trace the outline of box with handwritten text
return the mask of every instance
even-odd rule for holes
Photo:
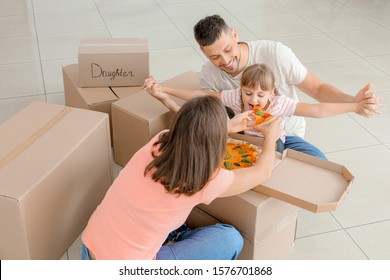
[[[81,40],[79,48],[78,56],[80,76],[80,87],[120,86],[141,86],[149,75],[149,55],[148,42],[147,38],[86,38]]]

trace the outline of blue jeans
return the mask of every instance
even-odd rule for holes
[[[89,256],[87,247],[83,244],[85,243],[82,244],[81,255],[81,259],[84,260],[90,260],[90,257]]]
[[[243,246],[243,239],[241,235],[233,226],[225,224],[214,224],[216,225],[207,226],[190,230],[185,224],[170,234],[167,239],[157,254],[157,260],[233,260],[237,258],[241,251]],[[168,245],[164,245],[169,241],[173,241],[174,243]]]
[[[326,156],[319,149],[313,145],[307,142],[302,138],[298,136],[286,136],[286,139],[284,145],[284,149],[290,148],[290,149],[294,150],[310,155],[323,159],[327,160]]]
[[[158,252],[156,258],[158,260],[233,260],[237,258],[241,251],[243,246],[243,239],[241,235],[233,226],[225,224],[217,224],[208,226],[191,230],[185,225],[182,226],[169,234],[163,245]],[[90,260],[86,246],[82,243],[81,260]]]

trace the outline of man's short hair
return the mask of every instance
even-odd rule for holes
[[[211,16],[207,16],[199,21],[193,28],[195,38],[198,43],[201,47],[211,45],[221,36],[222,32],[229,33],[230,27],[226,23],[223,18],[218,15],[213,15]]]

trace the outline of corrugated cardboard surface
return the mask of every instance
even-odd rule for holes
[[[208,206],[204,205],[194,208],[187,220],[187,224],[191,227],[195,228],[218,223],[226,223],[234,226],[242,234],[244,241],[244,245],[241,253],[237,259],[275,259],[291,247],[295,239],[297,212],[297,208],[270,197],[260,195],[252,191],[244,195],[228,198],[217,199]]]
[[[270,179],[253,189],[258,192],[274,197],[307,210],[314,212],[324,212],[336,210],[339,205],[341,204],[353,182],[354,178],[346,167],[330,161],[317,158],[291,149],[286,149],[282,155],[276,152],[276,162]],[[260,147],[262,146],[263,140],[255,137],[239,134],[230,134],[230,137],[235,139],[249,142]]]
[[[111,131],[111,141],[113,144],[112,133],[111,104],[121,98],[123,98],[142,90],[142,87],[104,87],[84,88],[80,87],[79,78],[79,68],[78,64],[71,64],[62,67],[63,74],[65,105],[72,107],[92,110],[102,112],[109,114]]]
[[[112,103],[113,137],[114,145],[115,161],[118,165],[123,166],[127,163],[132,156],[137,151],[159,132],[167,128],[173,115],[164,105],[149,94],[143,90],[129,96],[121,99]],[[199,80],[198,75],[194,72],[186,72],[184,73],[162,83],[162,84],[181,88],[199,88]],[[174,98],[180,104],[184,104],[182,100]]]
[[[0,259],[59,259],[84,228],[90,216],[102,199],[113,180],[113,170],[108,118],[106,114],[35,101],[0,126],[0,166]]]
[[[149,55],[148,42],[147,38],[86,38],[81,40],[78,57],[80,73],[80,86],[85,87],[112,86],[139,86],[143,85],[144,81],[149,75]]]
[[[107,107],[104,109],[99,109],[103,111],[101,112],[109,113],[111,103],[119,99],[118,98],[109,87],[83,88],[80,87],[79,78],[79,68],[78,64],[67,65],[62,67],[63,73],[64,86],[65,102],[66,106],[68,106],[85,109],[96,110],[96,107],[102,108]],[[105,104],[106,106],[102,105]]]
[[[354,178],[347,168],[336,163],[324,160],[292,150],[286,149],[281,160],[274,169],[271,178],[259,186],[255,187],[254,190],[290,203],[307,210],[314,212],[324,212],[336,210],[345,197],[352,183]]]

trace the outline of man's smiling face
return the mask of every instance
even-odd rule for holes
[[[234,74],[238,74],[239,69],[239,65],[241,57],[240,51],[238,43],[238,37],[236,31],[233,29],[228,32],[222,32],[220,37],[212,44],[208,46],[204,46],[200,48],[206,56],[212,63],[213,65],[226,72],[234,76]]]

